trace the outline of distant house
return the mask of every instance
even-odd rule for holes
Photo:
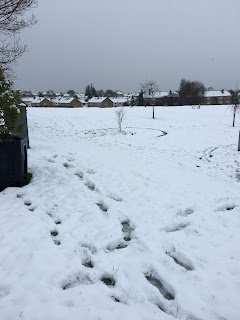
[[[128,99],[125,97],[111,98],[112,97],[108,98],[113,102],[113,106],[115,107],[119,107],[124,106],[127,104],[128,104]]]
[[[218,90],[213,90],[211,91],[206,91],[205,94],[202,105],[203,104],[208,105],[220,105],[231,104],[231,97],[230,93],[226,90],[216,91]]]
[[[154,92],[153,98],[151,95],[145,94],[144,95],[145,104],[147,105],[151,105],[153,104],[156,106],[171,106],[178,105],[179,103],[179,96],[177,92],[165,91]]]
[[[63,97],[58,97],[60,98],[53,99],[51,100],[53,104],[53,107],[60,107],[75,108],[79,108],[83,107],[83,106],[82,102],[78,99],[77,98]]]
[[[165,104],[163,102],[164,98],[168,97],[169,93],[168,91],[158,91],[160,92],[155,92],[154,97],[153,96],[154,101],[153,101],[155,105],[159,105],[160,106]],[[151,106],[152,104],[152,97],[148,95],[147,99],[148,103],[149,101]]]
[[[88,101],[88,107],[93,107],[108,108],[113,107],[113,102],[107,97],[94,97],[89,100]]]
[[[34,99],[34,97],[24,97],[23,96],[22,101],[26,106],[31,107],[31,104]]]
[[[119,91],[116,91],[117,97],[124,97],[124,96],[123,92]]]
[[[32,100],[31,106],[34,107],[51,107],[53,106],[53,102],[46,98],[42,97],[36,97],[36,98]]]

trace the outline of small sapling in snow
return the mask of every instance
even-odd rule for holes
[[[115,110],[116,117],[119,129],[119,132],[122,133],[122,123],[124,118],[126,114],[126,112],[123,108],[123,107],[117,110]]]

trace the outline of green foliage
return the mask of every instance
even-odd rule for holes
[[[75,97],[76,93],[73,89],[69,89],[67,92],[68,95],[69,93],[69,96],[73,97],[74,95]]]
[[[136,106],[137,104],[137,100],[136,102],[137,99],[133,96],[132,95],[130,102],[130,106]]]
[[[11,132],[16,131],[22,131],[21,125],[17,127],[18,118],[20,114],[24,112],[24,110],[19,110],[18,106],[21,102],[21,98],[20,91],[12,90],[12,82],[6,80],[4,73],[4,69],[0,65],[0,141],[12,141],[13,137],[11,136]]]
[[[186,105],[196,105],[201,103],[203,99],[205,91],[206,90],[204,85],[201,82],[197,81],[191,81],[183,79],[182,78],[179,88],[179,96],[181,104]]]
[[[96,90],[92,84],[88,85],[87,84],[85,91],[85,97],[86,95],[88,100],[92,98],[93,97],[97,97],[98,95]]]
[[[114,287],[116,283],[114,278],[110,276],[105,276],[107,277],[103,277],[102,276],[101,281],[107,285],[108,286]]]
[[[29,172],[25,174],[24,177],[23,183],[22,186],[28,185],[31,181],[32,177],[32,173]]]
[[[145,104],[144,98],[144,94],[142,90],[141,90],[136,100],[137,105],[140,106],[144,106]]]
[[[114,91],[110,89],[107,89],[104,95],[104,96],[109,97],[117,97],[117,93]]]

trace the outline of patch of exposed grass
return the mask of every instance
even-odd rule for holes
[[[32,173],[28,172],[29,173],[24,174],[23,185],[22,183],[21,187],[28,185],[31,181],[32,177]]]
[[[102,277],[101,280],[101,281],[107,285],[108,286],[113,286],[111,287],[115,286],[115,281],[113,277],[109,277],[105,276],[106,277]]]

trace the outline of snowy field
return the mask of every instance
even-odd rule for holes
[[[237,149],[240,116],[236,118],[236,128],[231,127],[233,115],[226,106],[206,106],[199,110],[188,107],[156,107],[155,112],[156,120],[151,119],[151,108],[128,108],[123,126],[124,134],[118,134],[114,109],[47,109],[33,108],[28,110],[29,131],[31,148],[28,153],[29,170],[34,175],[31,184],[22,188],[8,188],[0,193],[0,320],[129,320],[181,319],[188,320],[240,320],[240,153]]]

